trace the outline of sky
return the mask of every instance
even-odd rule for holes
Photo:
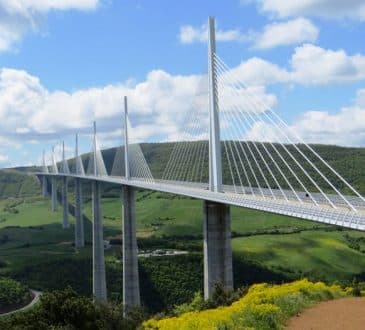
[[[225,0],[176,1],[161,0],[0,0],[0,168],[40,163],[43,149],[50,150],[54,144],[58,149],[62,140],[66,141],[68,155],[72,155],[75,133],[80,132],[81,149],[90,150],[89,135],[92,130],[92,122],[96,119],[100,142],[103,146],[120,145],[124,95],[128,96],[129,112],[135,141],[155,141],[176,140],[182,133],[186,114],[193,109],[197,95],[206,96],[201,86],[207,71],[207,16],[215,16],[217,26],[217,53],[235,75],[251,88],[258,98],[265,100],[282,119],[308,142],[365,147],[365,0]]]

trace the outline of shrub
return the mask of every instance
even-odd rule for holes
[[[353,288],[352,292],[353,296],[357,297],[361,297],[362,293],[361,295],[361,291],[359,287],[357,286]]]
[[[321,282],[315,283],[310,282],[305,279],[291,283],[280,285],[257,284],[250,287],[247,294],[230,306],[202,311],[191,311],[180,316],[159,320],[152,319],[143,323],[144,329],[159,329],[163,330],[174,329],[238,329],[281,329],[286,320],[297,313],[304,308],[322,300],[332,299],[338,297],[346,296],[346,292],[336,285],[328,286]]]
[[[116,330],[119,329],[129,330],[136,329],[146,316],[143,310],[139,308],[133,309],[124,317],[123,312],[122,305],[118,304],[97,304],[90,298],[77,295],[78,294],[69,287],[63,290],[59,290],[45,293],[41,296],[40,301],[35,307],[27,311],[14,314],[6,318],[0,318],[0,329],[26,329],[30,330],[57,329],[87,329],[91,330],[104,329]]]
[[[31,296],[29,291],[27,287],[16,281],[9,278],[0,278],[0,310],[6,310],[19,305],[24,305],[30,300]]]
[[[353,279],[352,288],[352,295],[356,297],[360,297],[362,295],[361,292],[361,288],[360,288],[358,280],[355,278]]]

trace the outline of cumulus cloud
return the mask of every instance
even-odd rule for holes
[[[279,46],[284,45],[300,44],[304,42],[315,42],[317,39],[319,34],[319,30],[310,20],[303,18],[297,18],[297,19],[286,21],[288,22],[278,22],[270,24],[264,27],[263,32],[255,34],[253,48],[258,49],[267,49]]]
[[[285,127],[281,125],[277,126],[267,121],[262,120],[255,122],[247,133],[246,138],[251,140],[262,141],[280,142],[287,143],[285,135],[289,137],[291,141],[297,142],[301,142],[301,139],[307,143],[312,143],[331,144],[345,146],[363,147],[365,144],[365,89],[361,89],[357,91],[357,96],[352,105],[341,108],[340,110],[331,112],[318,110],[311,110],[303,113],[289,125]]]
[[[99,0],[3,0],[1,1],[4,5],[6,7],[18,10],[21,9],[26,9],[26,10],[30,9],[38,11],[48,11],[53,9],[62,10],[73,9],[82,10],[86,10],[95,9],[100,2]]]
[[[293,80],[306,84],[324,84],[334,82],[349,82],[365,79],[365,57],[359,54],[349,55],[343,50],[339,50],[335,51],[331,50],[327,50],[317,46],[307,44],[298,48],[297,48],[291,59],[291,65],[293,72]]]
[[[282,82],[286,82],[290,81],[290,73],[286,69],[282,68],[277,65],[257,57],[254,57],[242,62],[237,66],[231,69],[229,72],[232,76],[239,80],[243,80],[246,84],[251,85],[266,85],[274,83]]]
[[[219,100],[220,110],[230,112],[239,109],[244,109],[245,112],[261,113],[267,110],[267,107],[274,108],[277,104],[277,99],[275,95],[267,93],[265,86],[247,86],[245,89],[243,86],[238,88],[226,82],[218,85],[219,93]],[[257,100],[261,100],[260,104],[255,104],[255,106],[251,103],[247,103],[247,99],[252,99],[252,95]]]
[[[239,29],[223,30],[218,29],[216,32],[216,38],[218,41],[229,42],[245,42],[251,44],[254,49],[267,49],[279,46],[300,44],[304,42],[313,42],[317,40],[319,34],[319,30],[310,20],[303,18],[298,18],[284,22],[277,22],[266,25],[262,31],[249,31],[246,33],[242,33]],[[185,25],[180,28],[179,41],[184,44],[189,44],[197,42],[207,42],[208,32],[208,28],[206,24],[199,27],[194,27],[190,25]]]
[[[203,127],[207,128],[208,122],[208,106],[207,77],[199,75],[173,75],[161,70],[155,70],[149,73],[144,81],[132,84],[129,82],[96,88],[83,89],[70,93],[63,91],[50,92],[41,83],[38,78],[24,71],[3,68],[0,72],[0,135],[10,137],[16,140],[24,140],[33,141],[60,138],[76,131],[87,132],[91,131],[92,121],[96,119],[103,142],[107,143],[107,139],[116,141],[121,139],[116,132],[122,125],[123,96],[128,95],[131,121],[134,128],[129,137],[136,142],[156,140],[175,140],[182,136],[188,125],[193,121],[201,125],[200,131],[195,128],[196,135],[202,133]],[[274,106],[276,101],[275,96],[268,94],[264,87],[252,87],[251,91]],[[228,94],[221,94],[222,98],[230,98]]]
[[[306,141],[311,142],[353,146],[364,146],[365,142],[365,89],[361,89],[357,91],[357,96],[353,104],[349,106],[341,108],[337,113],[330,113],[326,111],[309,111],[301,115],[296,122],[292,125],[292,129],[300,134]]]
[[[250,2],[255,1],[263,12],[273,14],[279,17],[302,16],[306,16],[310,15],[314,16],[330,18],[348,18],[361,20],[365,20],[365,1],[363,0],[303,0],[298,1],[278,0],[251,0]],[[247,3],[247,0],[243,0],[242,3]]]
[[[48,12],[52,10],[91,10],[96,8],[100,1],[101,0],[0,0],[0,51],[9,51],[18,42],[19,42],[26,33],[38,31],[42,22],[46,17]]]
[[[180,32],[179,37],[180,42],[184,44],[190,44],[196,42],[207,42],[208,36],[208,26],[205,24],[199,27],[194,27],[190,25],[185,25],[180,28]],[[237,29],[226,30],[222,30],[218,29],[216,32],[216,40],[221,41],[244,41],[248,40],[248,36],[244,35]]]
[[[5,163],[8,161],[8,157],[9,156],[5,155],[0,154],[0,165],[1,163]]]
[[[140,132],[136,139],[174,140],[182,133],[181,127],[191,113],[197,113],[196,121],[207,125],[207,78],[200,75],[172,75],[162,70],[155,70],[149,73],[144,81],[136,83],[128,82],[79,90],[71,93],[63,91],[50,91],[42,85],[38,78],[22,70],[4,69],[0,71],[0,129],[3,137],[15,141],[20,138],[34,141],[55,137],[79,130],[88,132],[95,118],[103,129],[111,132],[122,125],[123,96],[128,95],[132,124],[139,126],[134,132]],[[276,97],[266,91],[264,85],[279,83],[293,83],[309,85],[350,82],[365,79],[365,57],[361,55],[348,55],[342,50],[336,51],[324,49],[313,45],[307,44],[296,48],[289,63],[289,68],[284,68],[259,58],[252,58],[231,69],[227,77],[222,76],[223,81],[233,76],[251,86],[251,93],[257,95],[272,107],[276,105]],[[234,94],[228,83],[220,92],[220,98],[225,107],[234,106],[240,102],[240,95]]]
[[[359,81],[365,79],[365,56],[360,54],[350,55],[343,50],[332,50],[326,49],[310,44],[305,44],[296,48],[289,62],[289,68],[284,68],[265,60],[255,57],[243,62],[235,68],[232,69],[232,73],[251,85],[263,85],[277,83],[294,83],[308,85],[321,85],[335,83],[341,83]]]

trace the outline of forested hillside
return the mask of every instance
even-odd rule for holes
[[[36,176],[30,174],[24,173],[14,170],[7,170],[0,170],[0,199],[24,197],[36,195],[40,194],[40,189],[38,180]]]
[[[354,187],[363,194],[365,194],[365,148],[350,148],[326,145],[312,145],[313,149],[324,159]],[[0,170],[0,198],[15,197],[25,196],[35,194],[39,194],[39,189],[36,177],[26,174],[34,171],[34,168],[16,168],[17,171],[11,170]],[[162,178],[167,163],[175,145],[174,143],[149,143],[140,145],[143,153],[154,177],[155,178]],[[310,159],[340,190],[347,194],[351,194],[351,191],[323,165],[319,159],[312,155]],[[201,174],[201,178],[202,182],[207,182],[208,174],[208,152],[203,159],[198,160],[198,153],[191,153],[189,161],[183,160],[187,173],[193,169],[191,165],[199,161],[204,163],[203,170]],[[289,155],[281,149],[281,153],[309,190],[316,191],[313,185]],[[285,167],[277,154],[271,145],[265,144],[266,148],[272,155],[277,164],[282,165],[281,169],[287,177],[291,179],[293,186],[299,190],[303,190],[291,175],[287,167]],[[114,160],[116,154],[117,148],[110,148],[102,152],[108,173],[112,172]],[[275,188],[275,183],[265,168],[265,165],[259,155],[257,150],[253,148],[251,143],[251,149],[271,186]],[[232,184],[232,180],[227,158],[226,153],[223,153],[223,173],[224,183],[228,184]],[[325,190],[329,188],[323,181],[319,174],[311,167],[307,164],[306,169],[313,179]],[[289,189],[281,175],[277,171],[272,161],[268,158],[267,163],[272,170],[282,188]],[[244,159],[243,151],[246,152],[255,172],[260,173],[253,160],[246,144],[240,151],[241,158]],[[304,163],[306,162],[296,149],[288,144],[287,148],[298,160]],[[195,150],[199,148],[207,148],[207,141],[197,141]],[[86,154],[82,156],[85,168],[87,170],[90,155]],[[298,148],[309,155],[305,146],[298,144]],[[261,176],[257,175],[260,184],[265,188],[265,183]],[[264,146],[258,145],[258,151],[265,155]],[[245,181],[244,174],[240,173],[241,178],[244,185],[249,185]],[[75,166],[72,159],[69,163],[71,169]],[[254,182],[252,174],[248,171],[249,179]],[[276,145],[278,149],[281,147]]]

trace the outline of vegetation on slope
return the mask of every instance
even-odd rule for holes
[[[337,280],[349,286],[355,276],[362,283],[365,279],[365,255],[361,251],[365,249],[362,233],[297,219],[239,208],[232,208],[232,219],[235,287],[262,282],[281,283],[307,276],[311,280],[322,280],[326,282]],[[71,225],[69,229],[63,230],[61,209],[55,213],[50,210],[50,200],[37,197],[0,201],[0,218],[7,219],[0,223],[0,274],[12,277],[35,289],[45,290],[62,289],[69,285],[80,294],[91,295],[92,283],[91,222],[85,221],[86,248],[75,250],[73,246],[74,234],[74,218],[70,217]],[[187,302],[191,299],[196,291],[202,290],[203,268],[202,214],[201,201],[157,193],[138,192],[136,198],[137,225],[138,245],[140,250],[167,249],[177,249],[186,251],[190,254],[180,256],[139,258],[142,300],[151,312],[169,310],[176,304]],[[103,198],[104,226],[104,238],[112,240],[116,245],[105,251],[108,295],[113,301],[121,301],[122,293],[121,234],[121,209],[120,198]],[[85,213],[91,217],[90,203],[85,191]],[[8,209],[17,209],[16,213]]]
[[[8,169],[10,170],[0,170],[0,199],[33,196],[39,195],[40,191],[39,180],[34,175],[18,172],[20,171]]]
[[[363,165],[365,161],[365,148],[353,148],[328,145],[311,145],[314,150],[324,159],[354,187],[361,193],[365,195],[365,169]],[[174,143],[143,143],[141,148],[152,173],[155,178],[161,178],[169,159],[171,153],[174,147]],[[331,181],[340,190],[347,194],[353,194],[326,166],[325,167],[317,157],[308,153],[308,149],[303,145],[296,146],[305,153],[308,157]],[[0,198],[20,196],[18,194],[10,194],[10,191],[18,192],[22,184],[19,180],[19,173],[17,179],[13,178],[14,174],[5,169],[6,173],[2,175],[13,179],[5,179],[2,183],[0,191]],[[306,161],[292,145],[288,145],[287,148],[301,163],[306,164],[305,168],[314,180],[326,190],[330,187],[328,186],[314,168],[308,165]],[[307,186],[309,190],[317,191],[313,184],[300,169],[289,155],[277,144],[277,148],[296,173],[301,180]],[[292,185],[299,190],[303,190],[299,183],[295,180],[274,150],[271,145],[265,144],[266,149],[271,153],[274,160],[280,165],[283,172],[287,177],[291,178]],[[107,171],[111,173],[117,148],[110,148],[102,151],[103,156]],[[251,147],[259,165],[267,178],[271,186],[276,187],[275,183],[258,153],[256,149]],[[277,170],[272,161],[266,156],[266,160],[282,188],[290,189],[285,180]],[[223,155],[222,163],[223,171],[223,181],[227,184],[232,184],[232,181],[227,158]],[[25,186],[23,194],[31,193],[34,187],[28,181]],[[82,158],[86,169],[88,166],[90,155],[85,153]],[[208,166],[206,165],[202,175],[203,182],[207,182],[208,174]],[[28,168],[18,168],[22,172],[33,172],[36,168],[30,167]],[[263,146],[258,145],[258,149],[262,155],[266,155],[266,152]],[[186,171],[193,170],[189,165],[198,162],[191,158]],[[257,176],[261,186],[265,187],[266,185],[262,177]],[[249,151],[245,145],[243,147],[249,159],[252,158]],[[250,171],[248,171],[249,178],[251,182],[255,181]],[[241,178],[244,184],[249,185],[245,181],[245,176],[241,172]],[[258,168],[255,168],[255,162],[251,159],[255,172],[258,172]],[[74,160],[69,161],[70,168],[74,167]],[[194,143],[207,145],[207,142],[198,141]],[[205,164],[208,164],[208,153],[206,153]],[[198,157],[198,155],[192,154],[191,157]],[[244,159],[244,154],[242,153],[240,158]],[[31,190],[26,187],[33,187]],[[37,193],[40,191],[37,186]],[[5,193],[1,191],[5,189]]]
[[[9,316],[0,318],[0,329],[44,330],[52,329],[56,330],[75,329],[81,329],[96,330],[101,329],[120,330],[118,329],[128,330],[136,329],[137,325],[141,323],[146,314],[141,310],[134,310],[126,317],[123,316],[122,305],[108,304],[104,305],[100,304],[95,304],[91,297],[78,296],[70,287],[63,290],[50,292],[42,295],[38,304],[31,309],[23,312],[19,312]]]
[[[20,283],[12,279],[2,277],[0,280],[0,314],[17,308],[26,305],[31,299],[31,295],[28,288]]]
[[[213,329],[249,329],[268,330],[281,329],[289,318],[305,308],[317,302],[346,296],[348,294],[341,287],[334,285],[328,286],[321,282],[314,283],[304,280],[282,285],[270,285],[265,283],[253,285],[243,297],[228,307],[219,307],[215,309],[205,310],[202,311],[198,310],[185,313],[180,316],[158,320],[152,319],[143,323],[143,328],[156,330],[193,329],[202,329],[206,330]]]
[[[207,303],[203,300],[200,294],[196,294],[191,304],[178,306],[173,312],[176,316],[163,319],[149,319],[146,311],[140,308],[133,309],[124,317],[121,303],[98,304],[93,302],[92,298],[78,295],[69,287],[64,289],[44,293],[40,298],[40,302],[31,309],[8,316],[0,318],[0,329],[24,329],[28,330],[59,329],[88,329],[92,330],[103,329],[135,329],[141,327],[145,329],[249,329],[267,330],[265,329],[281,329],[287,319],[301,310],[317,302],[349,295],[351,290],[344,290],[335,285],[328,286],[320,282],[314,283],[304,280],[282,285],[257,284],[245,290],[239,290],[234,293],[229,293],[222,290],[216,290],[213,297]]]
[[[349,182],[353,187],[357,189],[363,194],[365,194],[365,169],[363,165],[365,161],[365,148],[353,148],[328,145],[320,145],[316,144],[311,147]],[[155,178],[161,178],[169,159],[175,143],[143,143],[141,148],[152,173]],[[346,194],[353,194],[317,157],[310,153],[304,145],[297,145],[298,148],[307,155],[310,160],[331,180],[334,185]],[[287,149],[303,164],[312,178],[326,190],[328,186],[314,168],[308,165],[306,161],[292,145],[287,145]],[[289,155],[278,144],[276,147],[290,165],[301,180],[307,186],[309,190],[317,191],[313,184],[300,169]],[[276,185],[256,149],[251,146],[254,155],[271,186],[275,187]],[[116,148],[103,150],[103,155],[108,172],[110,173],[113,164]],[[271,154],[273,158],[279,165],[287,177],[291,177],[290,173],[270,144],[265,143],[265,147]],[[224,183],[228,184],[232,184],[231,174],[229,168],[228,160],[223,152],[222,166]],[[277,170],[269,156],[265,156],[267,162],[278,181],[281,186],[286,189],[290,189],[284,179]],[[205,170],[202,174],[203,183],[208,181],[208,153],[206,153],[206,159],[204,160]],[[247,146],[242,145],[255,171],[258,171]],[[293,186],[301,191],[302,188],[297,181],[291,178]],[[262,145],[258,145],[258,149],[262,155],[266,155],[266,151]],[[261,186],[266,187],[265,182],[261,176],[257,176]],[[189,163],[185,163],[188,167],[197,162],[199,160],[190,159]],[[250,171],[248,171],[249,178],[251,182],[255,181]],[[205,144],[207,149],[207,141],[197,141],[196,144]],[[88,157],[84,156],[84,163],[86,167],[88,163]],[[241,177],[244,184],[248,185],[246,181],[242,172]],[[186,172],[193,171],[193,168],[187,168]],[[242,159],[245,159],[243,154],[240,150]],[[192,153],[191,157],[199,157]],[[190,177],[190,173],[186,176]]]

